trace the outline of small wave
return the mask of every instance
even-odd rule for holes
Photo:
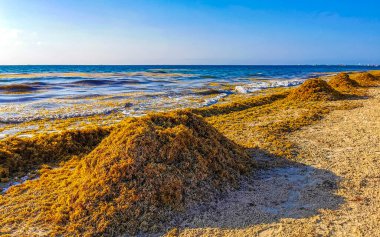
[[[5,194],[11,187],[24,183],[27,179],[28,181],[28,176],[23,176],[25,177],[21,177],[20,180],[16,181],[10,181],[6,183],[5,184],[1,191],[2,194]]]
[[[58,119],[64,119],[80,117],[87,117],[95,115],[105,115],[120,111],[120,108],[102,108],[104,109],[99,109],[88,111],[79,112],[75,111],[62,114],[39,115],[31,115],[19,116],[15,115],[6,117],[7,116],[2,116],[0,119],[0,123],[11,124],[16,124],[26,122],[35,121],[45,119],[55,120]]]
[[[24,97],[18,96],[17,97],[13,96],[14,95],[19,95],[21,94],[26,95],[30,95],[27,93],[7,93],[12,95],[11,97],[0,97],[0,103],[21,103],[34,101],[39,99],[37,97],[23,96]]]
[[[218,77],[210,75],[201,75],[200,78],[207,79],[214,79],[218,78]]]
[[[262,89],[254,88],[250,88],[248,89],[247,87],[243,86],[236,86],[235,89],[236,92],[243,94],[251,93],[257,91]]]
[[[4,85],[0,86],[0,91],[2,91],[6,93],[29,93],[35,91],[39,89],[38,87],[26,84],[11,84],[9,85]]]
[[[118,95],[120,96],[114,96],[101,99],[101,100],[105,100],[105,101],[109,100],[113,101],[111,100],[118,100],[127,99],[131,97],[132,96],[122,96]]]
[[[301,84],[306,80],[302,79],[294,79],[292,80],[275,80],[261,81],[257,81],[253,83],[248,84],[235,87],[235,91],[239,93],[250,93],[258,91],[264,89],[270,88],[285,87],[289,87],[299,85]]]
[[[49,84],[45,82],[36,81],[36,82],[27,83],[29,84],[27,85],[31,85],[40,87],[44,86],[48,86]]]
[[[122,79],[119,79],[118,78],[117,83],[124,84],[145,84],[150,82],[149,80],[141,81],[143,80],[139,80],[133,79],[126,78]]]
[[[202,90],[193,92],[194,94],[201,95],[212,95],[225,93],[225,91],[222,91],[214,89],[210,89],[206,90]]]
[[[149,81],[145,81],[132,79],[120,79],[116,80],[110,79],[84,79],[86,80],[81,80],[72,82],[69,84],[64,84],[67,85],[72,85],[91,86],[95,86],[114,85],[121,85],[140,84],[144,84],[149,83]]]
[[[153,72],[149,71],[151,72],[134,72],[126,74],[129,76],[136,77],[143,77],[160,78],[177,77],[189,78],[190,77],[195,77],[195,75],[193,74],[176,73],[166,72],[165,73],[159,72]]]
[[[169,72],[163,69],[149,69],[151,70],[147,70],[153,73],[167,73]]]
[[[151,68],[153,69],[149,69],[145,71],[152,72],[159,72],[168,73],[175,72],[190,71],[194,71],[194,69],[184,68]]]
[[[203,104],[204,107],[210,106],[217,103],[218,101],[219,103],[219,100],[229,95],[227,94],[229,93],[223,93],[219,95],[209,99],[205,99],[205,102]]]
[[[87,94],[83,95],[73,95],[62,97],[58,97],[58,99],[65,100],[70,100],[87,99],[91,99],[96,98],[102,96],[101,94]]]
[[[112,84],[115,82],[111,80],[105,80],[93,79],[89,79],[87,80],[83,80],[72,82],[74,84],[79,85],[92,86],[96,86]]]

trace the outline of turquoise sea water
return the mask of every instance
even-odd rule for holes
[[[378,66],[173,66],[67,66],[0,66],[0,122],[19,122],[43,118],[62,118],[107,113],[114,111],[120,111],[128,115],[142,115],[147,110],[162,110],[187,106],[192,107],[207,106],[232,93],[248,93],[269,87],[293,86],[302,83],[305,79],[342,71],[363,71],[380,69]],[[206,92],[212,89],[213,93]]]

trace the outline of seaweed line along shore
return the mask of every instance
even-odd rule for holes
[[[363,205],[370,205],[362,215],[370,216],[378,207],[372,184],[374,180],[369,169],[365,177],[355,173],[350,174],[337,168],[337,162],[346,157],[345,168],[354,169],[348,164],[362,155],[368,161],[375,170],[380,169],[375,161],[379,136],[378,103],[380,79],[380,71],[321,73],[319,78],[303,79],[304,83],[294,87],[270,87],[248,93],[234,92],[210,106],[193,106],[176,108],[166,112],[151,111],[145,116],[126,116],[122,113],[53,120],[45,119],[20,123],[18,127],[45,126],[40,132],[27,128],[0,140],[0,175],[3,192],[0,198],[0,234],[14,236],[72,236],[165,235],[169,236],[220,235],[277,235],[281,231],[289,235],[309,235],[334,233],[344,236],[347,232],[341,223],[346,215],[345,223],[358,222],[362,224],[350,224],[350,230],[363,234],[364,225],[367,232],[376,235],[375,216],[368,219],[358,219],[356,211]],[[349,140],[340,142],[350,144],[354,156],[340,156],[339,149],[345,149],[342,144],[327,150],[323,146],[333,146],[335,136],[330,134],[336,125],[336,137],[347,135]],[[317,140],[308,135],[329,133],[330,139]],[[360,119],[364,119],[361,130],[355,130],[355,124]],[[363,131],[368,132],[368,139],[356,139]],[[361,150],[366,143],[370,153],[366,156]],[[353,113],[352,117],[342,120],[344,113]],[[16,124],[7,124],[3,129],[10,129]],[[323,123],[335,123],[324,128]],[[201,91],[203,96],[213,93]],[[322,148],[315,148],[315,144],[320,144]],[[355,139],[359,144],[351,144]]]

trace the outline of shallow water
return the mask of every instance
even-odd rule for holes
[[[96,114],[105,114],[118,111],[128,116],[138,116],[143,114],[147,111],[159,111],[176,108],[209,106],[231,93],[249,93],[270,87],[285,87],[298,85],[308,78],[340,71],[363,71],[379,68],[374,66],[0,66],[0,122],[7,123],[14,123],[47,118],[62,118],[84,116]],[[214,93],[207,93],[207,90],[214,90]]]

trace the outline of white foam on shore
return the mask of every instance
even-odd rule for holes
[[[226,93],[222,93],[212,98],[206,99],[205,98],[205,102],[201,105],[205,107],[207,106],[210,106],[217,103],[219,100],[229,95]]]
[[[18,181],[10,181],[4,185],[4,186],[1,191],[1,187],[0,189],[2,194],[5,194],[10,188],[14,186],[19,185],[27,181],[28,179],[29,181],[29,176],[27,175],[25,176],[24,176],[18,179]]]
[[[305,80],[306,79],[293,79],[291,80],[265,80],[255,81],[249,84],[237,86],[236,85],[235,90],[237,93],[241,93],[243,94],[255,92],[264,89],[270,88],[285,87],[289,87],[298,85],[302,84]]]
[[[65,119],[79,117],[87,117],[95,115],[105,114],[109,114],[113,112],[116,112],[120,110],[120,108],[101,108],[99,109],[94,109],[90,111],[70,111],[63,113],[39,114],[40,111],[25,111],[24,113],[16,114],[9,113],[9,114],[6,113],[2,113],[2,117],[0,119],[0,123],[14,124],[33,121],[38,120],[48,119],[52,120],[59,119]],[[1,138],[1,133],[0,136]]]
[[[202,99],[201,97],[192,95],[188,95],[176,97],[172,97],[170,96],[157,99],[144,101],[143,103],[137,103],[133,106],[125,109],[121,112],[125,115],[129,117],[137,117],[145,115],[151,111],[162,112],[171,110],[175,109],[186,108],[197,108],[210,106],[219,102],[219,100],[229,95],[230,93],[226,92],[217,95],[213,97],[207,98]],[[194,101],[194,99],[198,99],[200,101]]]

